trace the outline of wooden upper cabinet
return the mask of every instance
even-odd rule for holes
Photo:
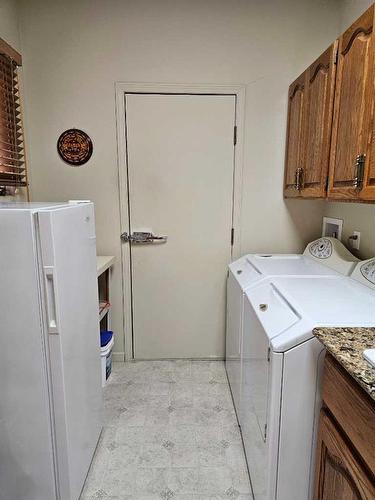
[[[332,136],[328,196],[335,199],[364,200],[375,200],[375,161],[374,112],[375,96],[374,73],[375,57],[374,20],[374,6],[372,6],[340,37],[339,42]]]
[[[314,197],[316,198],[325,197],[329,163],[331,135],[332,117],[336,66],[335,61],[336,57],[337,43],[334,43],[307,69],[307,93],[305,119],[305,148],[301,186],[301,193],[303,197]]]
[[[297,169],[301,168],[304,160],[304,133],[306,80],[306,71],[289,86],[288,101],[288,113],[287,134],[284,181],[284,197],[296,197],[300,196],[300,190],[298,189],[297,174]]]
[[[374,25],[375,7],[373,5],[289,87],[288,102],[288,116],[284,184],[284,196],[288,197],[337,199],[351,201],[375,201],[375,42]]]
[[[328,171],[331,134],[332,114],[335,78],[336,42],[328,48],[289,88],[288,119],[284,190],[285,197],[296,197],[317,198],[325,196]]]

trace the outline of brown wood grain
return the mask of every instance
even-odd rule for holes
[[[305,96],[307,73],[304,72],[290,85],[288,95],[288,111],[287,132],[284,179],[284,197],[297,197],[301,196],[300,192],[295,187],[295,176],[297,168],[301,167],[304,160],[304,146]]]
[[[335,59],[337,47],[337,42],[335,42],[307,69],[307,90],[305,120],[305,151],[303,167],[304,171],[303,188],[301,192],[302,196],[306,198],[322,198],[326,196],[326,182],[328,174],[332,121],[332,117],[336,70]]]
[[[332,199],[356,199],[360,197],[360,192],[352,185],[356,174],[355,165],[357,155],[366,153],[366,176],[370,172],[367,166],[371,164],[370,153],[372,138],[374,103],[375,98],[374,89],[375,42],[373,34],[374,16],[374,6],[372,6],[340,37],[339,43],[332,133],[328,195]]]
[[[355,454],[340,432],[337,428],[335,423],[323,409],[320,415],[320,424],[317,449],[317,457],[315,489],[315,500],[373,500],[375,497],[375,485],[373,480],[368,474]]]
[[[372,474],[375,476],[375,403],[369,396],[338,363],[331,355],[327,355],[325,361],[323,381],[323,401],[368,467]]]

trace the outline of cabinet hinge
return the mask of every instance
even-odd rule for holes
[[[234,228],[231,228],[231,246],[233,246],[234,242]]]
[[[264,427],[264,440],[266,440],[267,436],[267,424],[265,424]]]
[[[326,179],[325,185],[325,189],[326,193],[328,191],[329,181],[329,176],[327,176]]]
[[[235,124],[234,129],[233,144],[236,145],[237,143],[237,127]]]
[[[270,362],[270,350],[271,352],[270,347],[268,347],[267,356],[267,361]]]

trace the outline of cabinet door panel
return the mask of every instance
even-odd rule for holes
[[[331,500],[335,499],[346,500],[369,500],[375,498],[375,487],[374,482],[369,473],[364,468],[357,458],[355,454],[347,444],[345,439],[326,412],[322,409],[320,419],[320,425],[317,450],[315,496],[315,500]]]
[[[373,115],[374,95],[374,44],[373,27],[374,7],[370,7],[340,38],[339,45],[334,112],[330,165],[329,198],[357,199],[360,191],[354,187],[354,181],[356,174],[355,164],[357,155],[366,153],[366,164],[369,162]]]
[[[284,193],[284,197],[295,197],[300,196],[300,192],[295,188],[296,174],[296,170],[302,166],[304,155],[303,147],[304,143],[304,125],[306,78],[306,73],[302,73],[289,87],[288,102],[288,115],[287,138],[285,166]]]
[[[306,141],[305,152],[302,197],[325,197],[326,181],[328,173],[331,134],[333,102],[335,79],[335,56],[337,48],[336,42],[328,48],[307,70],[307,85],[306,128],[305,137]]]

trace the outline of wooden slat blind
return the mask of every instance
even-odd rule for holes
[[[0,38],[0,186],[9,186],[18,187],[27,185],[26,167],[24,153],[24,143],[19,88],[19,78],[18,69],[21,64],[21,56]]]

